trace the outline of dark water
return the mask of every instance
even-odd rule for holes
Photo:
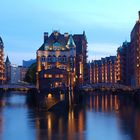
[[[131,101],[121,97],[108,95],[92,95],[85,99],[84,103],[85,105],[80,107],[76,107],[72,109],[67,112],[55,113],[51,113],[43,111],[39,112],[33,110],[26,105],[26,95],[19,93],[8,93],[0,99],[0,140],[60,140],[140,140],[140,112],[134,105]]]

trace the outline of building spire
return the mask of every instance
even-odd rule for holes
[[[11,63],[8,56],[6,58],[6,62],[4,63]]]
[[[1,36],[0,39],[0,47],[4,48],[2,47],[4,47],[3,42]]]

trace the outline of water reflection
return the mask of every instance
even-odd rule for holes
[[[45,112],[38,113],[33,111],[36,115],[35,126],[37,130],[37,140],[42,140],[45,136],[48,140],[55,139],[78,140],[76,139],[82,140],[86,139],[89,140],[93,138],[102,140],[106,137],[110,140],[133,140],[137,139],[136,140],[140,139],[138,131],[140,127],[136,122],[137,120],[140,124],[140,112],[135,110],[131,104],[125,104],[125,102],[116,95],[90,95],[85,99],[82,106],[77,108],[71,109],[67,112],[65,112],[61,114],[57,113]],[[138,113],[134,115],[136,117],[132,117],[134,113],[131,111],[135,111]],[[135,130],[135,134],[131,132]],[[109,133],[112,132],[111,134]]]
[[[33,140],[89,140],[97,139],[102,140],[108,139],[107,140],[140,140],[140,135],[139,131],[140,127],[140,111],[134,106],[134,102],[129,98],[112,95],[105,95],[91,94],[88,96],[86,96],[80,106],[72,108],[67,111],[63,111],[59,112],[59,111],[54,112],[38,111],[33,109],[26,106],[26,95],[12,94],[8,95],[4,95],[4,97],[0,98],[0,139],[2,140],[17,139],[24,140],[28,139]]]
[[[118,111],[119,107],[119,103],[118,96],[116,95],[90,95],[89,98],[90,99],[86,101],[87,105],[89,100],[90,111],[92,111],[94,109],[96,111],[108,112],[112,112],[114,110]]]

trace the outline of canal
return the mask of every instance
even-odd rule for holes
[[[76,106],[68,111],[53,112],[39,111],[36,110],[27,106],[26,101],[26,94],[17,92],[9,92],[0,97],[0,140],[140,140],[140,132],[139,134],[140,126],[140,109],[138,109],[130,99],[128,99],[114,95],[97,95],[91,94],[84,98],[80,106]]]

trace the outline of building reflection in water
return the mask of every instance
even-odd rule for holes
[[[111,111],[115,110],[117,111],[119,108],[119,100],[117,95],[90,95],[89,102],[90,110],[91,111],[94,109],[96,111],[109,112],[113,112]],[[87,104],[88,102],[88,101],[86,102]]]
[[[130,102],[125,99],[126,102],[123,101],[125,100],[116,95],[99,95],[95,94],[95,95],[92,94],[85,99],[84,106],[71,109],[62,113],[46,112],[36,113],[38,114],[34,115],[35,119],[36,140],[41,140],[45,139],[50,140],[56,140],[54,139],[61,140],[63,139],[68,140],[85,140],[86,136],[87,134],[88,136],[88,126],[89,125],[85,124],[90,122],[90,121],[86,119],[90,118],[86,116],[88,114],[85,112],[89,111],[94,114],[98,113],[103,112],[103,114],[113,114],[112,118],[113,116],[117,121],[115,122],[117,122],[116,126],[119,131],[118,131],[122,136],[124,140],[129,140],[127,139],[134,140],[139,140],[140,138],[140,132],[139,134],[140,126],[140,112],[135,109]],[[101,126],[97,126],[100,127],[101,131],[107,131],[105,130],[101,130],[105,128]],[[96,127],[95,124],[93,124],[95,128],[93,131],[95,131]],[[115,132],[111,132],[115,134],[117,133]],[[108,118],[107,120],[104,121],[108,121]]]
[[[55,140],[55,139],[59,140],[63,139],[70,140],[76,139],[78,138],[80,140],[84,140],[83,133],[85,129],[85,117],[84,112],[76,109],[72,109],[67,112],[68,113],[63,114],[59,115],[61,114],[47,113],[43,114],[43,116],[38,114],[35,121],[36,133],[36,140],[41,140],[45,138],[48,140]]]

